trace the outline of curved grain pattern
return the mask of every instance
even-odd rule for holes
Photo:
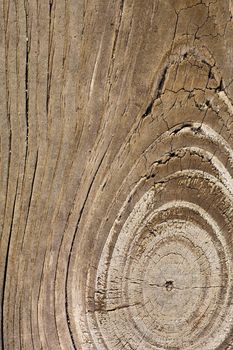
[[[149,1],[133,0],[111,1],[104,0],[84,1],[32,1],[1,2],[1,48],[0,52],[1,102],[0,168],[1,194],[0,209],[1,239],[0,248],[1,346],[2,350],[23,349],[130,350],[183,349],[224,350],[233,348],[233,154],[232,51],[233,47],[232,2],[228,0]]]
[[[85,325],[82,333],[88,332],[87,349],[93,343],[97,348],[110,349],[130,348],[135,349],[213,349],[225,346],[232,343],[232,257],[232,162],[233,158],[230,129],[231,103],[221,86],[221,78],[211,60],[199,51],[190,49],[177,58],[165,63],[163,82],[150,110],[137,130],[141,140],[136,157],[137,161],[129,167],[131,152],[126,155],[126,160],[119,172],[123,171],[124,166],[128,168],[127,174],[120,184],[105,216],[99,226],[97,234],[100,239],[107,228],[107,239],[91,260],[86,285],[86,317],[77,316]],[[113,161],[114,177],[118,177],[117,167]],[[110,231],[106,223],[107,219],[113,222]],[[115,201],[119,201],[120,207],[116,214]],[[182,72],[189,72],[184,78]],[[124,157],[120,150],[120,159]],[[134,180],[129,190],[129,183]]]

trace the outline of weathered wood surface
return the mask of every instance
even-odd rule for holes
[[[0,219],[1,241],[0,249],[1,349],[96,350],[209,349],[233,349],[233,123],[233,3],[227,0],[110,0],[38,0],[2,0],[0,14],[0,97],[1,101],[0,170]]]

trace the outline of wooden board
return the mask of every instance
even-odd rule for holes
[[[198,350],[233,349],[233,72],[233,2],[229,0],[40,0],[0,0],[0,247],[1,349],[6,350],[70,350],[138,350],[177,349]]]

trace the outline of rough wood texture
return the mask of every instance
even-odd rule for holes
[[[1,241],[0,246],[1,350],[60,350],[154,350],[158,349],[217,350],[233,349],[233,72],[233,2],[226,0],[37,0],[0,0],[0,90],[1,107],[0,164],[0,219]]]

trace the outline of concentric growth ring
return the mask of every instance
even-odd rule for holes
[[[96,293],[96,315],[103,337],[110,340],[108,347],[113,349],[119,340],[141,349],[184,348],[202,348],[206,345],[211,346],[209,339],[213,339],[213,345],[221,344],[223,335],[227,336],[228,327],[233,316],[233,309],[229,307],[232,283],[230,279],[230,270],[227,262],[231,259],[230,254],[226,248],[226,244],[219,226],[201,207],[190,202],[182,201],[169,202],[158,208],[154,208],[153,197],[158,195],[159,187],[146,194],[146,198],[150,200],[147,204],[152,210],[148,213],[143,213],[142,208],[147,200],[143,197],[136,206],[123,227],[118,237],[107,272],[99,270],[99,279],[101,283],[96,286],[96,291],[103,290],[108,292],[103,294]],[[141,222],[135,227],[133,223],[135,212],[142,213]],[[170,191],[165,186],[162,191]],[[98,311],[98,304],[103,306]],[[108,257],[103,258],[108,262]],[[110,334],[115,334],[115,338]]]
[[[232,170],[233,156],[229,120],[231,105],[225,93],[217,88],[220,80],[213,66],[202,58],[188,53],[183,60],[170,63],[161,96],[156,99],[151,112],[137,128],[140,135],[140,143],[133,148],[135,163],[130,162],[131,150],[126,153],[123,145],[120,156],[125,159],[125,165],[121,167],[113,163],[116,178],[121,176],[121,172],[125,174],[99,227],[97,237],[106,237],[106,241],[92,258],[86,285],[86,313],[80,320],[82,334],[86,334],[82,343],[85,349],[111,350],[132,349],[142,350],[169,349],[205,350],[226,349],[232,344],[233,312],[232,294],[233,258],[232,250],[233,194]],[[203,86],[195,87],[196,69],[195,74],[184,87],[176,91],[176,87],[179,81],[179,71],[185,64],[192,65],[199,68]],[[208,76],[214,77],[217,87],[208,88]],[[133,131],[129,142],[134,141]],[[172,101],[172,107],[165,102]],[[111,178],[104,181],[111,183]]]

